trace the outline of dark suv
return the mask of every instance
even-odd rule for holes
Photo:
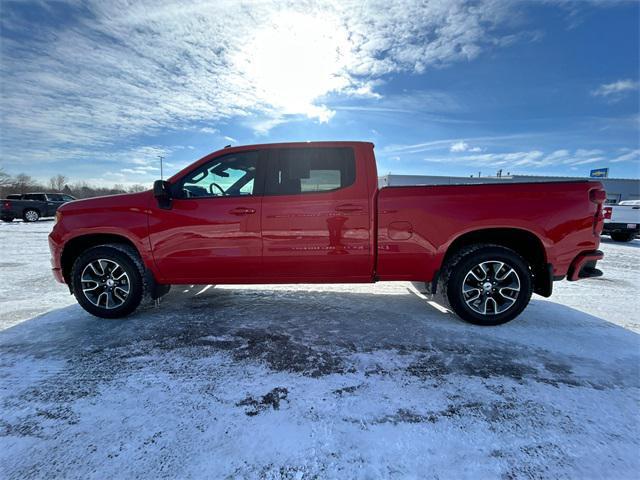
[[[0,219],[5,222],[10,222],[17,218],[21,218],[27,222],[34,222],[43,217],[49,217],[54,216],[58,208],[65,203],[76,199],[70,195],[61,193],[28,193],[26,194],[14,194],[8,195],[6,199],[0,200],[1,204]]]

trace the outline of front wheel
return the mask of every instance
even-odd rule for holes
[[[144,268],[135,250],[127,245],[109,244],[91,248],[81,254],[76,260],[73,265],[71,274],[74,294],[79,304],[87,311],[96,316],[104,318],[121,318],[131,313],[138,307],[145,294]]]
[[[635,232],[623,232],[617,231],[619,232],[612,232],[611,235],[612,240],[613,240],[617,242],[628,242],[632,241],[635,237]]]
[[[514,251],[508,248],[496,245],[475,245],[463,249],[450,260],[445,267],[442,278],[444,294],[452,310],[465,321],[475,324],[487,326],[503,324],[517,317],[529,303],[533,285],[531,271],[526,261]]]

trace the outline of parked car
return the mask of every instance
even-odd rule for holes
[[[439,296],[464,320],[481,325],[494,325],[510,321],[524,310],[533,292],[550,297],[554,280],[575,280],[602,275],[595,263],[604,256],[598,249],[603,222],[602,204],[606,197],[601,183],[592,181],[392,187],[378,188],[373,144],[360,142],[318,142],[256,145],[223,149],[208,155],[165,181],[156,181],[153,191],[76,201],[59,208],[57,222],[49,238],[54,276],[69,287],[82,307],[94,315],[107,318],[122,317],[134,311],[144,297],[159,298],[173,284],[363,283],[380,281],[415,281]]]
[[[24,194],[14,194],[8,195],[6,199],[0,200],[1,205],[0,218],[3,222],[10,222],[17,218],[21,218],[27,222],[34,222],[44,217],[52,217],[60,206],[70,201],[76,199],[70,195],[59,193],[28,193]]]
[[[614,205],[608,205],[604,207],[604,221],[603,234],[608,235],[615,241],[622,242],[631,242],[640,232],[640,200],[626,200]]]

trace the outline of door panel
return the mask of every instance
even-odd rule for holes
[[[154,208],[150,217],[150,230],[151,246],[156,264],[162,275],[170,283],[195,283],[250,282],[261,273],[262,244],[260,230],[260,197],[243,197],[188,199],[174,199],[171,211]]]
[[[336,210],[337,204],[343,203],[344,198],[336,198],[336,194],[315,194],[294,196],[264,197],[262,214],[263,230],[263,263],[265,275],[276,277],[292,277],[290,281],[321,280],[327,277],[364,277],[369,278],[370,257],[369,244],[369,222],[367,206],[363,199],[360,211],[342,212]]]

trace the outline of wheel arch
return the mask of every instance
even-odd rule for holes
[[[110,244],[122,244],[127,245],[134,249],[137,253],[140,259],[143,260],[140,250],[135,243],[125,236],[116,234],[106,233],[94,233],[92,234],[86,234],[75,237],[66,242],[63,249],[61,257],[61,265],[62,273],[67,284],[71,288],[72,283],[70,280],[72,266],[77,257],[83,252],[90,248],[101,245]]]
[[[490,228],[474,230],[461,234],[450,243],[446,251],[442,263],[443,267],[458,252],[465,247],[476,244],[490,244],[502,246],[512,249],[526,260],[531,267],[533,275],[534,292],[546,297],[551,295],[553,279],[551,266],[548,262],[545,247],[540,237],[531,231],[519,228],[507,227],[505,228]]]

